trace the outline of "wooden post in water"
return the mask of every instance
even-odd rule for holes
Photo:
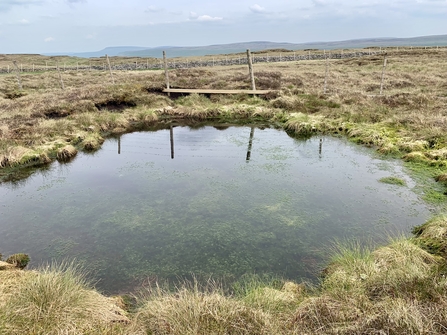
[[[174,144],[173,131],[173,127],[174,126],[170,125],[170,137],[171,153],[171,159],[174,159]]]
[[[20,90],[22,90],[23,89],[21,80],[20,75],[19,69],[17,65],[16,61],[13,61],[14,66],[16,69],[16,76],[19,89]],[[9,66],[8,67],[9,69]]]
[[[383,66],[381,79],[380,92],[379,94],[382,95],[383,93],[383,85],[384,81],[385,73],[387,63],[387,59],[385,54],[384,59],[384,61]]]
[[[322,151],[322,147],[323,141],[320,137],[319,148],[319,155],[321,159]]]
[[[56,65],[58,73],[61,86],[62,90],[64,90],[65,89],[64,84],[62,78],[62,77],[58,63],[56,63]]]
[[[118,154],[121,154],[121,136],[119,136],[118,139]]]
[[[251,87],[253,91],[256,90],[254,74],[252,60],[251,54],[249,49],[247,49],[247,59],[248,61],[249,71],[251,82]]]
[[[112,84],[116,84],[115,83],[113,76],[111,67],[110,60],[107,54],[106,53],[106,58],[108,65],[110,75],[112,82]]]
[[[168,70],[168,66],[167,62],[166,53],[167,52],[163,51],[163,59],[165,74],[166,84],[166,88],[169,89],[170,89],[169,77]],[[168,96],[170,96],[170,93],[168,93]]]
[[[247,164],[250,160],[252,147],[252,146],[254,134],[254,128],[252,125],[250,133],[249,142],[247,150],[246,160]]]

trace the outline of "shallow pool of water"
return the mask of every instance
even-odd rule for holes
[[[96,154],[81,154],[68,164],[53,163],[48,170],[36,173],[21,183],[0,185],[0,252],[4,254],[23,252],[31,254],[32,267],[51,260],[73,259],[87,263],[100,289],[114,293],[127,290],[143,280],[179,279],[193,275],[233,280],[245,273],[273,274],[296,280],[314,279],[331,253],[331,246],[335,240],[357,239],[363,241],[381,241],[389,235],[409,232],[411,227],[422,223],[430,216],[430,211],[413,192],[414,183],[404,172],[399,161],[379,160],[370,150],[349,143],[343,139],[327,137],[302,140],[291,138],[284,131],[271,128],[231,127],[225,129],[208,126],[198,129],[178,126],[170,130],[138,132],[107,140]],[[394,176],[407,180],[407,187],[379,183],[379,178]]]

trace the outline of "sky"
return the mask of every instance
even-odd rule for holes
[[[265,41],[299,43],[381,37],[410,37],[447,34],[447,0],[269,0],[211,0],[207,1],[191,0],[186,1],[178,0],[161,1],[141,0],[0,0],[0,54],[17,53],[36,53],[97,51],[110,46],[139,46],[146,47],[169,46],[198,46],[255,41]]]

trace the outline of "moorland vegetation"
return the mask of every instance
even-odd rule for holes
[[[402,159],[421,185],[421,198],[437,206],[439,215],[413,230],[413,236],[391,239],[387,245],[371,249],[355,244],[334,246],[333,257],[322,273],[320,284],[315,286],[250,276],[228,288],[214,282],[200,284],[193,281],[180,286],[173,292],[164,288],[161,283],[142,288],[136,297],[104,297],[86,280],[85,271],[74,264],[52,265],[35,270],[22,270],[14,255],[6,262],[0,262],[0,333],[8,334],[441,334],[447,331],[447,283],[446,279],[447,237],[447,218],[444,214],[447,174],[447,49],[418,50],[387,50],[388,65],[385,72],[384,93],[379,95],[384,57],[375,55],[352,59],[330,60],[325,95],[323,89],[327,64],[324,60],[255,64],[256,88],[275,90],[266,97],[213,95],[209,97],[193,95],[171,99],[161,92],[164,86],[164,74],[160,71],[114,71],[114,85],[107,71],[69,71],[61,73],[65,89],[61,88],[58,72],[20,73],[23,89],[19,91],[15,73],[0,74],[0,177],[2,181],[12,181],[32,173],[28,167],[48,164],[53,160],[69,160],[79,151],[96,151],[107,136],[143,129],[149,125],[181,119],[222,122],[241,122],[268,121],[300,136],[323,133],[346,137],[360,144],[372,147],[381,154]],[[170,70],[171,88],[250,89],[246,66],[229,66]],[[434,188],[423,182],[428,177],[438,182]],[[382,181],[402,185],[402,180],[390,179]]]

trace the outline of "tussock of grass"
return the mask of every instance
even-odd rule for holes
[[[7,293],[1,295],[0,314],[0,328],[7,334],[102,334],[116,322],[128,322],[124,312],[110,302],[110,300],[91,289],[81,271],[71,264],[67,264],[59,266],[50,266],[37,272],[31,271],[19,274],[19,283],[15,281],[16,274],[7,274],[5,280],[12,284],[0,286]],[[1,277],[4,273],[0,272]]]
[[[77,155],[77,151],[76,148],[71,145],[67,145],[59,149],[57,153],[57,159],[60,161],[68,161]]]
[[[310,115],[301,113],[291,113],[289,117],[284,126],[287,131],[292,131],[298,135],[308,136],[314,133],[320,132],[324,132],[326,130],[331,127],[325,121],[321,116]]]
[[[326,271],[321,287],[321,294],[317,297],[308,298],[298,307],[293,321],[297,330],[315,334],[319,333],[332,334],[376,334],[380,331],[396,334],[423,333],[437,332],[446,324],[445,301],[446,293],[445,288],[446,280],[438,274],[441,264],[440,259],[421,249],[411,241],[406,239],[396,239],[387,246],[371,251],[354,247],[342,248]]]
[[[165,291],[158,287],[152,289],[146,303],[140,308],[135,318],[135,328],[142,333],[153,334],[193,334],[197,335],[220,334],[271,334],[275,332],[270,315],[249,307],[242,302],[224,296],[217,288],[208,293],[202,292],[196,284],[192,287],[182,287],[174,294]]]
[[[447,259],[447,216],[442,215],[432,219],[420,226],[413,228],[413,234],[415,234],[417,238],[415,240],[420,246],[429,252],[434,254],[439,255]]]

